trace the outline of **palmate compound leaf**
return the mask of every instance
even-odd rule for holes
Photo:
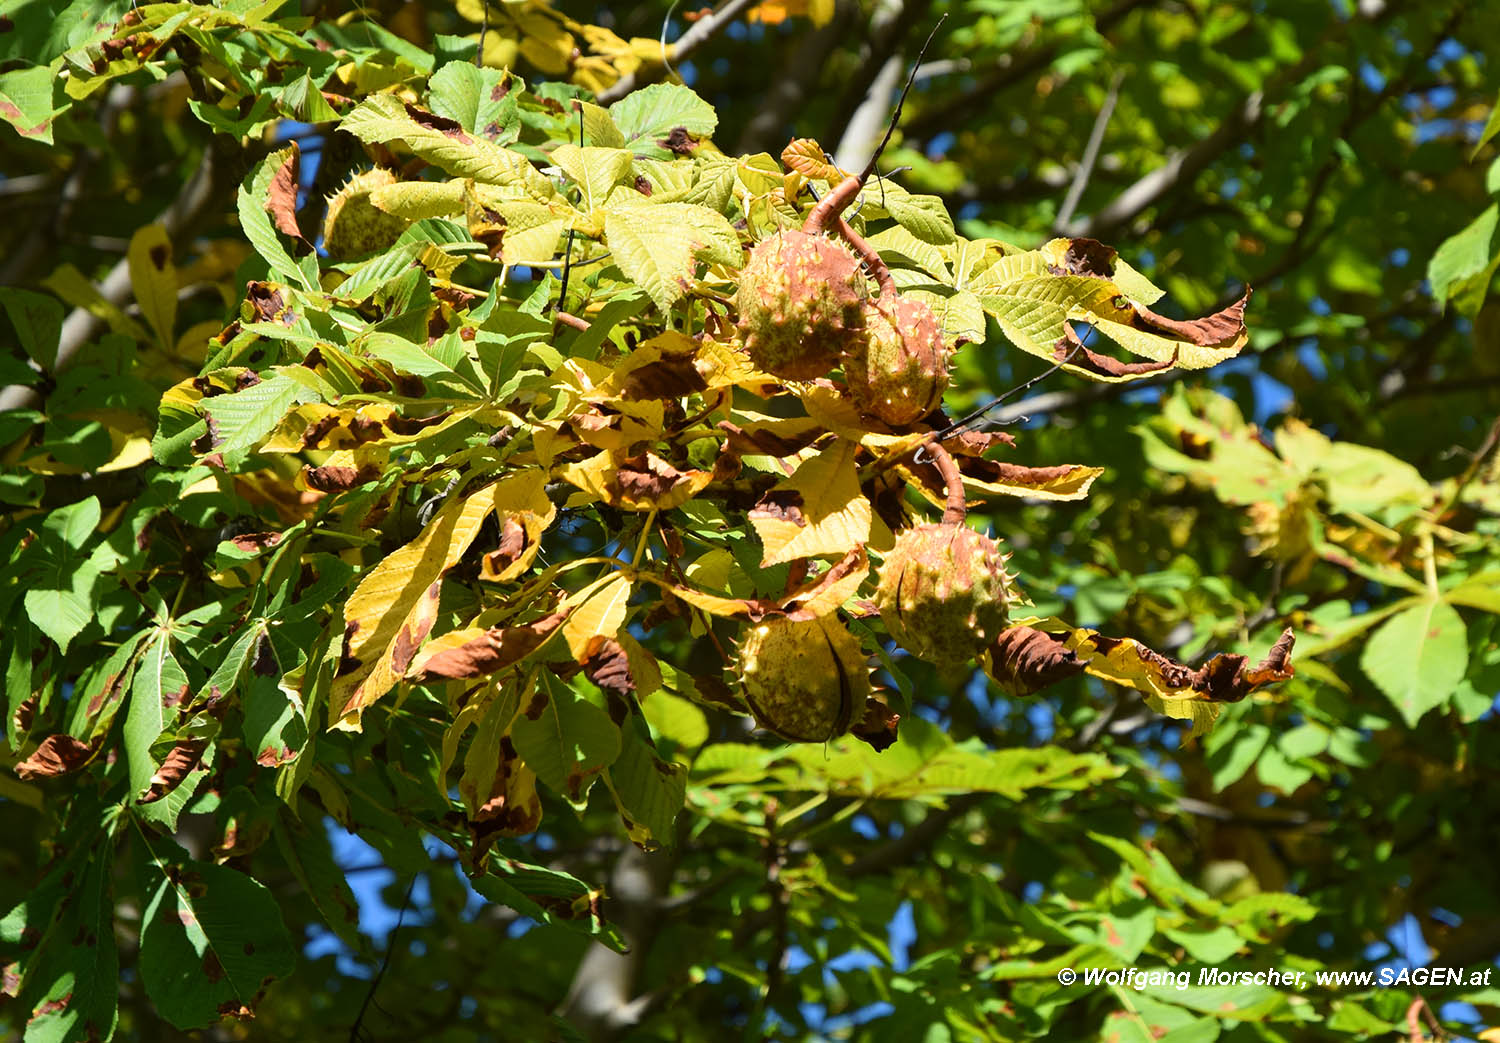
[[[1359,659],[1362,670],[1396,707],[1409,727],[1413,727],[1428,710],[1446,705],[1456,686],[1463,680],[1468,666],[1468,642],[1466,626],[1456,610],[1444,600],[1435,597],[1423,599],[1387,620],[1367,641]]]
[[[593,783],[621,754],[621,730],[606,711],[592,703],[571,686],[548,671],[539,673],[538,689],[523,698],[524,704],[510,726],[510,736],[516,751],[545,786],[577,806],[582,806]]]
[[[693,277],[696,259],[738,266],[743,256],[737,233],[723,215],[706,207],[680,203],[622,203],[611,206],[605,213],[605,240],[622,272],[644,289],[663,312],[682,296]]]
[[[140,971],[146,990],[158,1012],[177,1028],[203,1028],[221,1017],[250,1017],[270,979],[287,975],[295,965],[295,951],[274,897],[260,882],[227,867],[184,860],[167,863],[150,850],[142,875],[149,881],[149,903],[143,916],[140,940]]]

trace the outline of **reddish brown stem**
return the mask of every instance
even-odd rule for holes
[[[822,234],[833,224],[854,200],[865,184],[865,178],[857,175],[850,175],[827,193],[814,207],[806,219],[802,230],[809,234]]]
[[[930,441],[925,446],[925,451],[929,454],[943,479],[947,493],[946,509],[942,517],[942,523],[946,525],[960,525],[965,522],[967,514],[967,505],[961,473],[952,457],[945,448],[936,441]]]
[[[846,240],[877,282],[882,298],[896,296],[898,292],[891,272],[876,250],[840,216],[835,218],[835,227],[839,234]]]
[[[555,313],[554,317],[557,322],[580,331],[588,331],[590,328],[590,323],[583,319],[566,312],[560,310]]]

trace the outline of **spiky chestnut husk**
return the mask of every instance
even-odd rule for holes
[[[397,183],[398,179],[393,173],[382,168],[375,168],[352,177],[328,200],[323,232],[323,244],[330,257],[336,259],[355,257],[387,249],[392,246],[410,223],[406,220],[380,210],[369,200],[372,190]]]
[[[768,619],[750,628],[740,648],[741,691],[760,725],[788,740],[803,742],[822,742],[848,732],[856,714],[864,709],[870,690],[867,662],[858,642],[835,618],[824,617],[806,621],[793,621],[782,618]]]
[[[888,632],[900,645],[915,656],[940,665],[958,665],[970,660],[1007,625],[1010,580],[996,542],[963,524],[941,523],[920,525],[902,532],[884,561],[874,601]]]
[[[809,380],[825,375],[835,367],[852,333],[861,324],[861,305],[867,295],[866,279],[858,261],[846,247],[826,236],[799,231],[784,231],[754,247],[741,273],[736,301],[742,338],[753,361],[761,370],[784,379]]]
[[[940,405],[948,383],[949,352],[940,322],[927,303],[914,298],[886,296],[864,306],[864,335],[856,339],[844,362],[845,374],[854,403],[860,410],[897,428],[920,420]]]

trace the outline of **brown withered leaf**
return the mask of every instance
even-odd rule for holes
[[[803,502],[803,495],[795,489],[773,489],[767,491],[757,502],[751,511],[751,515],[787,521],[804,528],[808,524],[802,510]]]
[[[625,378],[621,396],[627,400],[654,399],[673,399],[707,390],[707,383],[695,365],[695,358],[692,352],[664,353],[659,360],[638,367],[630,371]]]
[[[636,685],[630,670],[629,658],[623,646],[615,638],[596,633],[589,641],[583,662],[583,671],[586,677],[604,692],[623,699],[635,691]]]
[[[247,552],[255,552],[277,546],[283,538],[283,534],[279,532],[261,532],[259,533],[245,533],[231,537],[230,541],[237,549]]]
[[[897,741],[897,727],[901,716],[890,709],[885,694],[875,691],[867,699],[863,714],[851,729],[851,734],[868,744],[878,752],[886,750]]]
[[[299,151],[297,143],[293,140],[287,160],[278,168],[271,181],[264,209],[269,212],[277,229],[288,236],[300,240],[304,238],[296,222],[296,203],[298,191]]]
[[[421,126],[428,129],[435,130],[464,144],[472,143],[472,139],[457,121],[441,116],[408,103],[404,106],[408,115]]]
[[[1243,297],[1218,313],[1195,320],[1174,320],[1161,315],[1139,304],[1133,304],[1139,326],[1169,334],[1201,347],[1212,347],[1232,343],[1245,334],[1244,314],[1252,292],[1248,286]]]
[[[361,469],[353,467],[336,465],[313,466],[305,465],[303,469],[303,478],[308,488],[327,493],[345,491],[361,484]]]
[[[989,673],[1006,693],[1015,697],[1024,697],[1084,671],[1084,664],[1061,638],[1027,626],[1013,626],[1001,631],[984,653]]]
[[[23,780],[52,777],[69,773],[82,767],[92,755],[92,747],[69,735],[56,734],[47,737],[33,754],[15,766],[16,775]]]
[[[1146,362],[1126,363],[1107,355],[1095,352],[1083,345],[1070,324],[1064,323],[1066,336],[1055,343],[1052,357],[1059,362],[1067,361],[1068,365],[1110,377],[1121,377],[1145,374],[1172,368],[1177,362],[1176,353],[1171,359],[1160,362],[1152,361]]]
[[[1118,252],[1112,247],[1090,238],[1081,237],[1070,240],[1061,269],[1054,265],[1054,274],[1068,274],[1107,278],[1113,275]]]
[[[621,460],[611,484],[617,487],[623,498],[638,502],[662,501],[675,489],[691,481],[702,473],[680,471],[654,453],[647,452]]]
[[[1218,702],[1235,702],[1241,700],[1252,691],[1264,685],[1289,679],[1295,674],[1289,660],[1295,639],[1292,629],[1287,627],[1262,662],[1252,667],[1247,665],[1248,661],[1242,654],[1219,654],[1194,673],[1192,687],[1205,693],[1209,699]]]
[[[567,613],[555,613],[529,624],[520,626],[492,628],[479,637],[457,647],[441,651],[427,659],[414,679],[418,681],[441,679],[463,679],[487,676],[516,663],[538,648],[567,617]]]
[[[286,305],[282,293],[270,283],[253,281],[247,285],[246,299],[250,303],[254,316],[258,321],[269,322],[273,321],[285,311]]]
[[[161,766],[152,776],[146,792],[136,800],[138,804],[147,804],[162,799],[178,787],[198,765],[207,746],[207,739],[193,739],[179,742],[168,752]]]
[[[512,516],[506,516],[501,525],[501,533],[498,548],[486,553],[483,560],[482,568],[485,576],[499,576],[508,567],[520,558],[527,545],[526,528]]]

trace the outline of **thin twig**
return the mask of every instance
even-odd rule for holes
[[[678,38],[672,48],[671,57],[679,62],[738,17],[740,13],[754,4],[758,0],[729,0],[724,5],[710,15],[700,18]],[[607,106],[651,81],[650,75],[637,70],[624,76],[597,95],[599,104]],[[666,71],[665,67],[659,70],[653,68],[653,72]]]
[[[398,933],[404,920],[404,915],[408,908],[417,878],[414,873],[409,883],[398,914],[397,922],[390,932],[385,953],[380,966],[371,983],[350,1031],[349,1038],[350,1043],[359,1043],[362,1029],[362,1022],[390,964],[395,947]]]

